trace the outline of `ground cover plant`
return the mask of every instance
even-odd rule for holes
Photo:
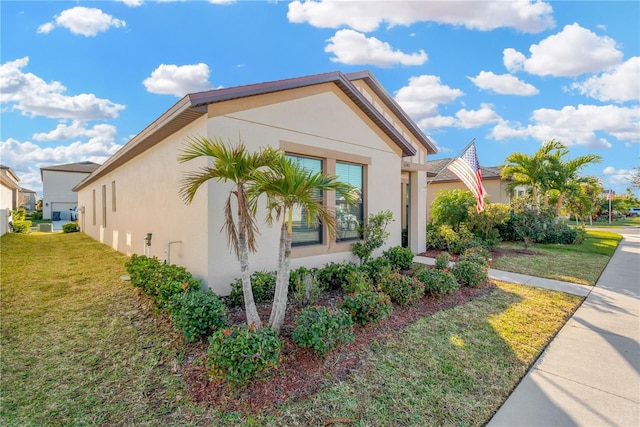
[[[521,286],[484,282],[479,288],[462,287],[458,291],[436,298],[422,298],[407,307],[394,306],[391,314],[369,326],[354,326],[354,337],[320,358],[313,349],[296,346],[290,338],[300,307],[290,307],[281,334],[283,341],[280,366],[253,380],[249,387],[230,390],[220,381],[211,380],[206,362],[207,342],[187,343],[164,314],[140,289],[120,280],[127,258],[81,234],[7,235],[0,240],[2,263],[0,340],[3,359],[0,381],[0,423],[10,425],[320,425],[343,416],[356,420],[356,425],[410,425],[409,419],[422,424],[482,424],[497,406],[581,299]],[[340,288],[321,293],[317,304],[337,308],[342,292]],[[415,393],[408,391],[416,385],[408,374],[422,370],[420,363],[428,363],[436,370],[428,369]],[[228,321],[233,325],[246,323],[242,305],[229,310]],[[459,411],[457,407],[473,406],[469,399],[481,399],[482,410]],[[261,317],[267,316],[271,303],[257,304]],[[450,352],[461,348],[467,356],[452,359]],[[472,367],[477,374],[469,378],[459,372]],[[217,329],[223,337],[234,329]],[[455,397],[450,411],[442,410]],[[492,396],[496,386],[500,391],[500,398]],[[432,392],[444,400],[427,398]],[[491,346],[484,348],[488,337],[493,338]],[[360,403],[356,401],[365,393],[370,395]]]

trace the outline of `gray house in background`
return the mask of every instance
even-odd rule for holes
[[[43,184],[43,219],[62,220],[70,220],[70,210],[76,208],[78,203],[78,196],[72,189],[101,165],[93,162],[82,162],[59,165],[55,165],[41,168],[41,177]]]

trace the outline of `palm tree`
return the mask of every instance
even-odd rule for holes
[[[274,300],[269,322],[270,327],[278,333],[284,321],[287,303],[290,268],[290,259],[293,229],[293,212],[295,208],[305,209],[308,226],[318,221],[327,227],[331,239],[335,237],[336,222],[335,213],[322,202],[322,191],[334,191],[349,204],[356,203],[357,197],[348,184],[338,182],[334,176],[327,176],[320,172],[314,173],[306,170],[294,160],[286,157],[284,153],[280,153],[279,158],[270,167],[255,176],[255,184],[250,191],[250,195],[253,200],[261,194],[267,194],[267,223],[272,224],[276,221],[281,221],[277,276]]]
[[[534,155],[529,155],[522,153],[513,153],[506,158],[504,163],[501,168],[501,178],[510,180],[507,187],[510,191],[521,185],[527,186],[531,188],[531,196],[533,204],[536,208],[539,207],[539,197],[543,198],[545,207],[547,206],[548,200],[548,192],[551,188],[551,159],[554,154],[560,156],[566,154],[566,148],[561,142],[554,140],[550,140],[541,146]]]
[[[177,159],[182,163],[201,157],[210,157],[213,161],[213,167],[203,167],[196,171],[186,173],[183,178],[180,193],[187,204],[191,203],[201,185],[212,179],[223,182],[231,182],[235,185],[230,191],[224,207],[225,219],[223,227],[226,231],[227,243],[234,251],[240,263],[242,284],[247,321],[249,325],[259,326],[261,322],[254,300],[249,271],[248,253],[257,251],[256,236],[258,229],[255,218],[256,204],[247,195],[247,191],[253,180],[253,176],[256,171],[271,164],[277,156],[277,152],[271,148],[262,150],[256,153],[249,153],[242,143],[235,146],[228,146],[219,137],[212,140],[202,137],[193,137],[188,140],[182,153]],[[234,197],[236,201],[236,220],[233,214],[233,201]]]
[[[597,183],[597,178],[590,176],[580,176],[579,174],[583,167],[592,163],[599,163],[603,160],[601,156],[594,154],[584,155],[572,160],[564,161],[561,157],[569,151],[565,149],[559,149],[550,159],[551,172],[550,175],[550,188],[558,192],[557,209],[557,215],[562,207],[564,198],[572,194],[579,194],[581,185],[585,184],[594,185]]]

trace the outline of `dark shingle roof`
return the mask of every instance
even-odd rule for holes
[[[449,182],[461,181],[458,177],[445,167],[454,159],[450,158],[442,158],[444,159],[431,160],[427,161],[427,175],[430,183]],[[482,174],[483,180],[494,179],[500,179],[500,167],[498,166],[484,167],[486,166],[479,166]]]
[[[82,162],[72,163],[66,164],[49,166],[45,167],[41,167],[41,179],[43,179],[43,171],[47,170],[48,171],[71,172],[80,173],[84,173],[89,174],[98,169],[101,165],[93,162],[87,161]]]

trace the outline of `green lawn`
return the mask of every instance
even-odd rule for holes
[[[313,398],[281,406],[270,412],[244,417],[234,413],[224,413],[191,402],[181,382],[183,345],[167,320],[152,308],[148,300],[129,284],[121,281],[126,257],[80,234],[5,235],[0,240],[1,275],[0,290],[0,346],[2,353],[0,384],[0,426],[128,425],[145,426],[172,425],[320,425],[333,417],[346,417],[357,421],[354,425],[479,425],[487,421],[559,328],[580,303],[582,298],[518,285],[498,284],[499,289],[470,303],[429,316],[402,330],[394,341],[372,345],[365,366],[344,382],[334,383]]]
[[[597,230],[589,230],[583,245],[548,245],[538,244],[532,245],[529,249],[535,252],[535,255],[513,253],[509,255],[498,257],[492,260],[491,267],[498,270],[508,271],[559,280],[586,285],[594,285],[609,261],[622,237],[618,234],[610,232]],[[523,244],[509,243],[502,243],[497,248],[513,250],[523,248]]]

